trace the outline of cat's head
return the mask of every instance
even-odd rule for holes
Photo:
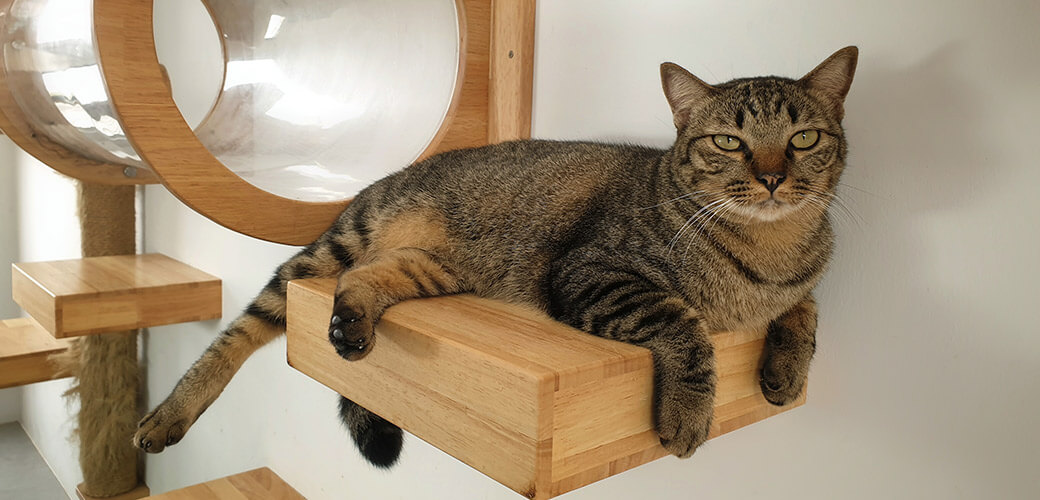
[[[854,76],[858,53],[857,47],[847,47],[838,51],[799,80],[777,77],[745,78],[711,86],[673,63],[661,65],[662,82],[678,131],[673,160],[683,181],[694,194],[692,198],[722,215],[735,214],[755,220],[772,221],[800,212],[822,214],[832,197],[845,162],[846,144],[841,123],[844,112],[844,101]]]

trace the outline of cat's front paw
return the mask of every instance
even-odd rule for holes
[[[372,320],[372,314],[367,313],[362,307],[349,304],[341,298],[336,299],[329,327],[329,339],[339,355],[344,358],[351,361],[361,359],[371,351],[374,338],[374,324]]]
[[[692,455],[699,446],[708,439],[714,411],[712,398],[700,394],[683,391],[668,391],[659,398],[656,409],[656,427],[662,445],[671,453],[681,458],[686,458]]]
[[[138,425],[138,429],[131,441],[133,445],[148,453],[158,453],[180,441],[196,418],[187,414],[176,404],[164,402],[141,419]]]
[[[767,342],[764,354],[763,363],[760,373],[760,388],[766,400],[774,405],[781,406],[791,403],[799,397],[805,385],[807,378],[812,352],[809,347],[799,348]]]

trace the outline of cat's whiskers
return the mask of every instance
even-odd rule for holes
[[[880,199],[884,199],[885,198],[872,192],[867,190],[862,189],[847,183],[843,182],[838,182],[838,185],[857,191],[861,193],[870,195],[876,197]]]
[[[650,206],[638,209],[639,211],[655,208],[679,201],[687,198],[694,197],[701,194],[705,194],[707,192],[700,190],[685,194],[667,201]]]
[[[853,211],[838,193],[822,191],[809,187],[803,187],[804,191],[815,196],[816,200],[826,208],[833,206],[838,210],[831,212],[839,217],[844,219],[858,228],[862,228],[863,224],[863,220]]]
[[[722,217],[724,213],[734,206],[737,202],[732,198],[725,198],[722,204],[717,206],[707,217],[702,220],[695,234],[694,233],[686,247],[681,262],[685,263],[690,248],[697,237],[706,231],[710,232]],[[709,222],[712,225],[708,227]]]
[[[704,217],[707,214],[712,214],[711,208],[727,201],[724,197],[707,204],[690,217],[681,227],[669,242],[668,249],[668,255],[670,256],[676,243],[681,239],[682,235],[700,219]]]

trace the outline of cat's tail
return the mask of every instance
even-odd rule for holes
[[[399,458],[403,442],[403,433],[400,428],[350,400],[340,395],[339,406],[340,418],[351,435],[356,446],[364,458],[374,466],[385,469],[392,467]]]

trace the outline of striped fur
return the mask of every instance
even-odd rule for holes
[[[540,308],[559,320],[589,333],[650,348],[655,362],[655,423],[663,444],[677,456],[687,457],[706,439],[711,420],[716,378],[710,331],[769,327],[760,385],[768,401],[787,404],[801,392],[815,346],[816,306],[811,293],[825,269],[833,245],[827,211],[845,163],[846,145],[841,125],[842,104],[855,70],[856,50],[842,49],[800,81],[774,77],[742,79],[710,87],[675,65],[662,65],[662,80],[678,131],[675,144],[666,150],[620,145],[572,142],[524,141],[444,153],[381,180],[360,193],[328,232],[281,266],[245,312],[228,326],[180,381],[167,399],[143,419],[133,443],[153,453],[179,441],[251,353],[284,331],[285,287],[288,279],[339,276],[329,332],[330,341],[347,360],[360,359],[378,345],[373,328],[388,306],[412,298],[467,292]],[[401,429],[343,398],[339,413],[362,453],[378,466],[390,466],[400,453]],[[797,150],[788,141],[800,130],[819,130],[819,140],[811,149]],[[713,135],[737,136],[742,146],[729,152],[713,144]]]

